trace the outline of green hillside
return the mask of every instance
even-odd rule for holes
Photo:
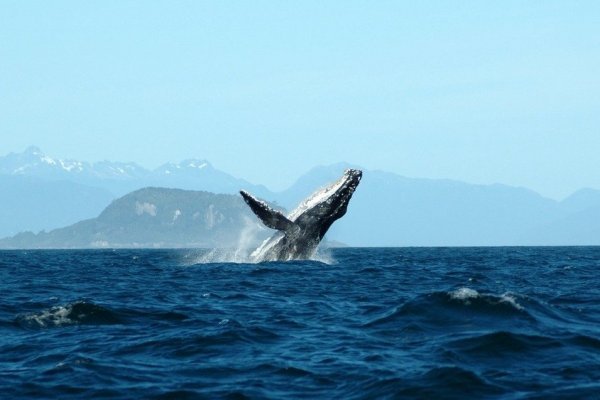
[[[58,248],[119,247],[193,247],[224,248],[237,246],[244,231],[252,230],[254,241],[246,245],[254,245],[269,234],[267,230],[260,228],[254,216],[239,196],[187,190],[159,188],[144,188],[126,195],[114,201],[96,218],[82,221],[64,228],[36,234],[29,232],[22,233],[10,238],[0,240],[0,248]]]

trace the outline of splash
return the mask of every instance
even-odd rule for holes
[[[238,237],[236,245],[231,248],[216,248],[208,250],[198,250],[199,254],[195,254],[188,258],[186,264],[191,265],[197,264],[220,263],[252,263],[251,253],[259,241],[261,236],[264,236],[266,229],[255,221],[248,217],[244,217],[244,223]]]
[[[240,249],[217,249],[203,250],[198,250],[200,253],[185,256],[186,260],[183,264],[189,266],[199,264],[224,263],[251,264],[256,264],[261,263],[251,256],[252,249],[248,249],[244,251]],[[330,265],[337,264],[329,248],[319,249],[310,259],[311,261],[315,261]]]
[[[184,265],[188,265],[218,263],[225,263],[254,264],[258,263],[257,258],[253,256],[257,249],[269,239],[264,236],[268,233],[266,228],[251,218],[244,217],[244,224],[238,237],[236,246],[231,248],[216,248],[208,250],[197,250],[195,253],[186,255]],[[317,250],[310,260],[316,261],[327,264],[334,264],[335,262],[331,250],[325,247]]]
[[[330,247],[318,247],[317,250],[314,255],[310,258],[311,260],[320,262],[328,265],[332,265],[337,263],[334,257]]]

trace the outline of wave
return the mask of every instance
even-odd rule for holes
[[[442,396],[449,391],[462,394],[460,396],[471,395],[469,396],[498,394],[505,391],[498,386],[489,383],[476,373],[470,370],[454,366],[441,367],[434,368],[424,374],[421,380],[424,388],[431,391],[432,398],[434,395]]]
[[[152,353],[162,356],[178,357],[191,357],[199,355],[215,355],[220,354],[223,348],[240,345],[245,346],[254,344],[260,346],[273,344],[282,338],[274,330],[258,326],[245,326],[235,320],[225,318],[203,327],[200,334],[196,331],[186,331],[182,334],[174,335],[165,335],[158,337],[150,337],[128,345],[119,350],[121,355]]]
[[[587,348],[594,350],[600,350],[600,339],[586,335],[581,334],[577,335],[574,335],[567,340],[572,344],[580,347]]]
[[[122,324],[138,322],[146,324],[150,321],[157,321],[161,323],[175,323],[188,319],[187,315],[179,312],[149,309],[131,309],[115,310],[87,301],[78,301],[68,304],[56,306],[37,312],[19,315],[17,316],[15,321],[18,326],[25,328],[40,328],[61,327],[75,325],[101,325]]]
[[[507,308],[515,310],[522,311],[525,309],[517,302],[517,298],[515,294],[508,292],[500,295],[488,294],[481,294],[473,289],[463,287],[447,293],[452,300],[462,301],[466,305],[471,305],[474,301],[476,306],[478,303],[494,307],[503,308]]]
[[[375,379],[366,385],[360,385],[355,389],[358,398],[451,398],[488,397],[492,395],[499,395],[507,391],[503,388],[489,382],[471,370],[455,366],[443,366],[433,368],[419,375],[415,375],[410,379],[397,377],[384,379]]]
[[[81,301],[76,302],[50,308],[37,313],[33,313],[17,316],[16,321],[17,325],[27,328],[36,328],[57,327],[84,324],[117,324],[122,322],[117,313],[107,308],[95,304],[91,302]]]
[[[539,367],[538,371],[564,379],[568,377],[581,376],[596,382],[598,377],[597,362],[589,355],[596,354],[600,346],[600,339],[570,332],[519,332],[502,330],[480,334],[473,334],[469,337],[449,340],[441,344],[445,355],[449,355],[452,362],[467,365],[479,365],[484,364],[492,371],[497,371],[497,380],[506,382],[504,376],[509,372],[521,375],[525,388],[529,379],[524,377],[530,372],[528,365],[533,362]]]
[[[374,327],[390,325],[405,321],[412,321],[429,322],[433,325],[441,326],[461,324],[466,320],[472,321],[481,318],[493,318],[498,319],[512,317],[526,319],[532,321],[536,319],[518,301],[519,296],[508,292],[503,294],[481,293],[476,290],[465,287],[446,292],[435,292],[418,296],[389,311],[385,314],[365,323],[364,327]]]
[[[479,357],[489,357],[500,356],[505,357],[510,353],[521,356],[528,352],[533,352],[562,347],[564,344],[559,340],[551,337],[539,335],[527,334],[504,331],[500,331],[454,341],[449,344],[451,348],[458,350],[463,354],[467,354]]]
[[[201,250],[175,250],[147,250],[41,251],[16,261],[14,269],[0,268],[3,295],[0,299],[0,351],[3,367],[0,372],[0,397],[79,398],[175,398],[435,398],[596,398],[599,389],[600,313],[595,278],[600,251],[593,248],[593,257],[581,262],[533,248],[531,257],[541,260],[536,268],[509,267],[504,262],[513,249],[332,249],[339,264],[327,267],[315,260],[250,264],[207,264],[183,268],[181,262],[202,254]],[[556,269],[567,263],[574,266],[567,278],[556,279]],[[589,250],[564,249],[565,254],[586,255]],[[3,257],[0,261],[12,266],[12,260]]]

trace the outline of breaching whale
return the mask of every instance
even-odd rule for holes
[[[339,180],[322,189],[318,190],[302,202],[296,209],[286,216],[282,213],[270,207],[266,202],[255,197],[244,191],[240,191],[243,198],[252,210],[267,227],[278,230],[275,234],[263,242],[251,255],[251,259],[256,262],[267,261],[282,261],[298,259],[308,259],[313,256],[320,242],[331,225],[345,214],[350,200],[362,177],[362,171],[354,169],[347,169]]]

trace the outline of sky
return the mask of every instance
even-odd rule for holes
[[[34,144],[51,156],[92,161],[134,161],[148,168],[189,158],[208,159],[216,168],[275,190],[283,189],[312,167],[342,161],[411,177],[446,178],[484,184],[499,183],[530,188],[558,200],[583,187],[600,188],[600,2],[594,1],[376,1],[146,1],[5,1],[0,8],[0,154],[19,152]]]

